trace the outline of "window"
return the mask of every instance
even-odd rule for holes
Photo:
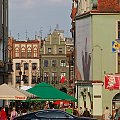
[[[24,83],[28,83],[28,76],[25,76],[25,77],[24,81],[23,79]]]
[[[60,65],[61,66],[66,66],[66,61],[65,60],[61,60]]]
[[[32,70],[36,70],[37,68],[37,63],[32,63]]]
[[[118,73],[120,73],[120,53],[118,53]],[[118,21],[118,38],[120,41],[120,21]]]
[[[120,21],[118,21],[118,39],[120,39]]]
[[[44,72],[44,82],[48,83],[49,81],[49,76],[47,72]]]
[[[17,57],[18,59],[19,55],[19,48],[15,48],[15,57]]]
[[[33,53],[34,57],[38,57],[37,48],[35,47],[33,52],[35,53]]]
[[[51,53],[51,48],[48,48],[48,53]]]
[[[28,70],[28,63],[24,63],[24,70]]]
[[[37,76],[32,76],[32,84],[35,84],[37,82],[36,77]]]
[[[62,48],[59,48],[59,53],[62,53]]]
[[[31,52],[32,54],[31,49],[29,46],[27,53],[27,57],[30,58],[31,58],[32,55]]]
[[[20,70],[20,63],[16,63],[16,70]]]
[[[57,65],[57,61],[56,60],[52,60],[52,67],[56,67]]]
[[[58,73],[54,72],[52,74],[52,82],[50,83],[55,84],[57,84],[58,83],[57,78],[57,74]]]
[[[16,83],[20,83],[21,81],[21,77],[20,76],[16,76]]]
[[[25,48],[22,48],[21,53],[21,57],[25,58],[26,57]]]
[[[62,74],[61,72],[61,77],[64,76],[66,76],[66,73],[64,71]]]
[[[48,67],[48,60],[44,60],[44,67]]]

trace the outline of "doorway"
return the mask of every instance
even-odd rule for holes
[[[112,114],[114,117],[116,110],[117,109],[120,107],[120,93],[118,93],[113,97],[112,102]]]

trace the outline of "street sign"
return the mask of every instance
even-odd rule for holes
[[[114,40],[116,41],[112,41],[112,52],[120,52],[120,40]]]

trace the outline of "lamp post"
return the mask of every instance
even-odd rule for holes
[[[24,68],[24,71],[22,71],[22,67],[24,66],[22,65],[25,62],[25,63],[28,63],[25,61],[22,60],[20,64],[20,71],[19,71],[20,81],[19,81],[19,88],[24,85],[24,83],[26,79],[26,75],[25,75],[25,68]],[[25,66],[24,67],[25,67]]]
[[[12,64],[13,66],[12,59],[12,47],[8,42],[8,44],[5,49],[6,55],[5,59],[6,57],[8,60],[9,61],[5,63],[8,63],[5,65],[8,65],[4,67],[6,67],[7,79],[8,79],[7,83],[10,84],[12,83],[11,79],[12,81],[12,71],[13,73]],[[5,82],[5,81],[4,80],[4,82]]]

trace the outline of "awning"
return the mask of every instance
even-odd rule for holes
[[[26,99],[31,97],[35,97],[36,96],[26,91],[22,90],[20,90],[11,86],[6,84],[2,84],[1,86],[0,84],[0,99],[5,100],[26,100]]]
[[[64,100],[77,102],[77,99],[72,96],[69,95],[59,90],[48,84],[44,82],[43,82],[39,84],[38,84],[31,88],[27,90],[29,92],[36,95],[38,97],[42,100],[47,100],[45,101],[49,100],[47,101],[60,100]]]

